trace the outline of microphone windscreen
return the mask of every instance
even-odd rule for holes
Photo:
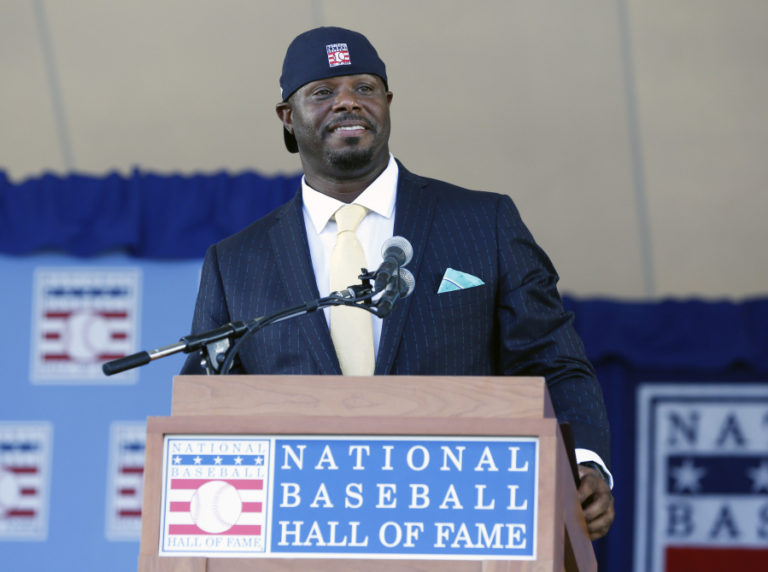
[[[410,295],[413,291],[415,287],[415,277],[408,269],[404,268],[399,268],[399,293],[401,298],[404,298]]]
[[[403,252],[404,260],[400,262],[401,266],[408,264],[412,258],[413,254],[413,248],[410,242],[405,238],[401,236],[393,236],[386,240],[382,245],[382,256],[386,258],[387,252],[392,246]]]

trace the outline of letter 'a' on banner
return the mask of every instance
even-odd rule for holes
[[[175,379],[171,417],[148,419],[139,570],[243,570],[258,563],[259,570],[290,570],[299,558],[308,570],[405,570],[417,563],[420,570],[443,570],[448,562],[465,570],[595,570],[596,562],[581,511],[569,461],[543,378],[487,378],[292,376],[233,376],[229,377],[181,376]]]

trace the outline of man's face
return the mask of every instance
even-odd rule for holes
[[[390,130],[389,108],[393,94],[387,91],[381,78],[375,75],[361,74],[335,77],[311,82],[303,86],[284,103],[278,104],[277,111],[285,127],[294,134],[305,169],[321,175],[341,178],[365,171],[373,166],[386,165],[389,156],[388,141]]]

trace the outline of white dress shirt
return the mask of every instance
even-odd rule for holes
[[[381,249],[383,242],[394,235],[395,202],[399,169],[391,153],[386,169],[352,202],[367,208],[369,212],[358,226],[356,234],[362,245],[368,270],[376,270],[383,260]],[[336,223],[332,218],[334,214],[344,203],[321,193],[311,188],[302,176],[302,192],[303,212],[312,263],[319,295],[325,298],[330,292],[330,260],[332,251],[336,241],[337,229]],[[375,356],[377,356],[383,320],[371,314],[373,328]],[[324,308],[326,320],[330,325],[330,308]]]

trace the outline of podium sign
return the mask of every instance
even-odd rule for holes
[[[536,437],[461,437],[314,435],[291,436],[257,435],[166,435],[164,439],[160,538],[159,555],[252,558],[319,558],[465,560],[534,560],[536,556],[536,528],[539,443]]]
[[[448,567],[454,572],[595,571],[596,562],[582,513],[568,456],[543,378],[468,377],[326,376],[182,376],[175,378],[171,416],[148,418],[139,572],[244,572],[255,568],[265,572],[335,572],[359,570],[370,572],[439,572]]]

